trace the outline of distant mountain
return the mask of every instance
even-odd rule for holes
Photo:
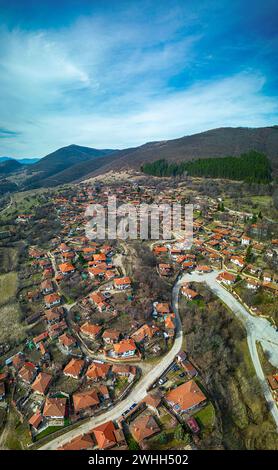
[[[69,146],[61,148],[42,158],[28,169],[30,174],[35,173],[33,177],[29,178],[26,184],[28,188],[34,188],[47,185],[50,178],[54,178],[58,174],[75,166],[76,165],[94,160],[111,155],[117,151],[110,149],[97,149],[75,145],[69,145]],[[73,171],[71,182],[74,178],[74,173]],[[63,182],[60,177],[59,181]]]
[[[9,159],[5,160],[0,163],[0,177],[6,176],[18,171],[20,171],[23,167],[17,160]]]
[[[210,158],[230,156],[238,156],[251,150],[255,150],[265,153],[268,157],[271,163],[274,175],[278,175],[278,126],[255,128],[220,128],[172,140],[160,141],[147,143],[139,147],[131,148],[119,151],[115,160],[100,168],[93,172],[90,176],[92,176],[109,171],[117,171],[123,169],[133,168],[138,170],[143,163],[163,159],[176,162],[194,160],[200,158]]]
[[[17,159],[13,157],[3,156],[1,157],[0,158],[0,163],[9,160],[15,160],[22,164],[32,164],[36,163],[41,159],[39,158],[21,158]]]
[[[17,159],[21,164],[25,164],[30,165],[37,163],[39,160],[40,162],[40,158],[19,158],[21,159]]]

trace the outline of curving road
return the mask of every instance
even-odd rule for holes
[[[209,287],[233,312],[241,321],[245,326],[247,334],[247,341],[251,357],[256,373],[261,385],[266,400],[269,406],[278,430],[278,409],[267,382],[264,375],[260,362],[256,345],[257,341],[261,343],[264,350],[268,352],[273,365],[278,366],[278,333],[275,328],[271,325],[269,321],[264,318],[252,316],[237,299],[220,284],[216,281],[219,271],[214,271],[210,273],[200,275],[194,272],[191,274],[184,274],[181,279],[185,282],[205,282]]]
[[[149,387],[153,384],[154,381],[160,377],[163,373],[171,364],[182,347],[183,336],[179,314],[178,307],[179,290],[184,281],[178,280],[175,285],[172,292],[172,304],[174,312],[176,315],[176,334],[173,346],[169,352],[162,358],[160,362],[153,367],[149,372],[144,375],[134,387],[127,398],[126,398],[118,404],[97,417],[93,417],[89,421],[70,431],[42,446],[39,450],[54,450],[70,441],[81,434],[88,433],[93,428],[110,420],[116,420],[134,403],[138,403],[147,395]]]

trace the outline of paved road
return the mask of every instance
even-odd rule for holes
[[[183,337],[180,319],[178,309],[178,304],[179,290],[183,282],[180,279],[174,286],[172,294],[172,299],[173,309],[176,315],[176,337],[172,348],[161,360],[158,364],[154,365],[152,369],[142,377],[132,390],[127,398],[126,398],[118,404],[99,416],[93,418],[89,421],[53,440],[41,447],[40,450],[54,450],[70,441],[81,434],[86,433],[96,426],[110,420],[115,420],[119,418],[123,412],[129,408],[134,403],[138,403],[147,395],[149,387],[153,384],[153,382],[161,376],[166,369],[170,366],[178,352],[181,350]]]
[[[268,320],[251,315],[235,297],[216,281],[216,277],[220,272],[214,271],[211,273],[199,275],[194,272],[191,274],[185,274],[180,278],[184,282],[205,282],[209,287],[233,312],[243,323],[247,332],[247,341],[250,353],[257,376],[261,384],[265,398],[269,405],[273,417],[278,429],[278,408],[273,398],[263,372],[260,362],[256,345],[256,341],[260,342],[265,350],[269,353],[272,364],[278,367],[278,333]]]

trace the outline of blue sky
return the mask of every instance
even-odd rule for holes
[[[172,1],[54,0],[0,0],[0,154],[18,157],[42,156],[62,146],[72,143],[100,148],[121,148],[143,144],[147,141],[170,139],[220,126],[261,126],[278,124],[278,89],[277,68],[278,34],[277,30],[278,4],[273,0],[228,0]]]

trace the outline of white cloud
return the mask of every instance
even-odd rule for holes
[[[159,22],[159,28],[154,25],[141,26],[140,32],[125,23],[119,26],[103,24],[101,20],[81,19],[68,30],[41,32],[0,30],[0,41],[2,45],[0,56],[0,97],[1,103],[0,126],[20,133],[2,140],[1,153],[16,156],[42,156],[59,147],[72,143],[97,147],[122,147],[138,145],[150,140],[169,139],[219,126],[256,126],[272,124],[277,116],[277,100],[264,94],[263,90],[265,79],[259,72],[251,71],[234,75],[229,78],[219,78],[205,82],[199,82],[182,90],[173,90],[168,82],[173,75],[190,68],[195,56],[195,47],[202,35],[188,35],[184,38],[174,34],[180,29],[180,20]]]

